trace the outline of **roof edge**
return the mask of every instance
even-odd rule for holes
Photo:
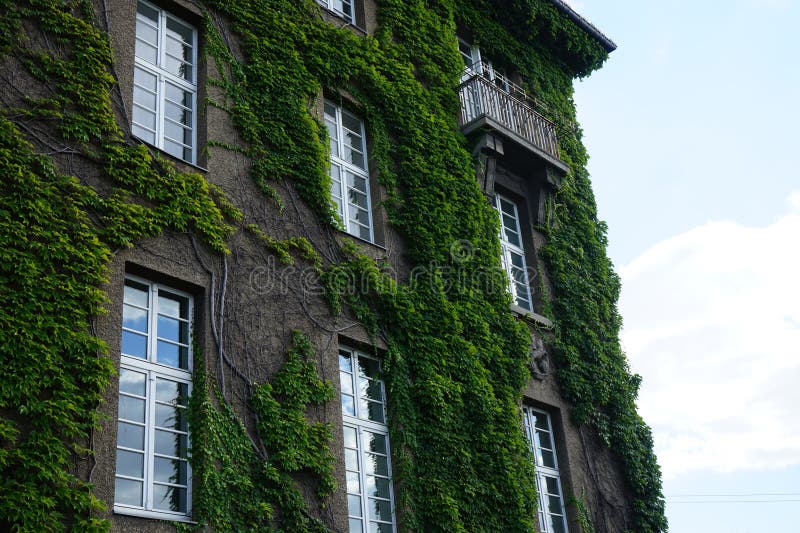
[[[550,0],[554,5],[565,14],[574,22],[598,41],[608,53],[612,52],[618,47],[615,43],[584,17],[575,11],[572,7],[562,0]]]

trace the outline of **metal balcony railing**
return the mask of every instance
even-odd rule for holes
[[[473,68],[465,71],[464,79],[459,88],[461,107],[459,125],[464,128],[484,117],[489,119],[493,123],[534,146],[546,154],[560,161],[559,150],[555,124],[534,110],[523,90],[510,82],[504,77],[482,68]],[[489,80],[487,73],[493,78]]]

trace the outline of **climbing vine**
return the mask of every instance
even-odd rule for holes
[[[190,427],[193,436],[194,500],[196,525],[184,529],[202,530],[208,525],[216,531],[260,531],[324,532],[328,529],[317,519],[307,514],[305,502],[290,474],[300,472],[313,472],[318,480],[317,493],[321,499],[332,493],[336,486],[333,474],[333,456],[329,445],[331,430],[326,424],[308,422],[305,411],[311,406],[323,404],[334,397],[331,384],[319,380],[313,360],[313,347],[303,334],[295,330],[291,347],[286,361],[271,383],[256,384],[252,389],[252,406],[257,420],[256,443],[252,440],[242,420],[217,390],[213,397],[208,391],[212,387],[203,371],[195,373],[195,388],[192,396]]]
[[[319,271],[332,312],[347,310],[388,343],[385,368],[400,524],[412,531],[533,531],[537,502],[532,463],[519,420],[520,392],[527,379],[529,331],[509,314],[504,274],[498,270],[497,217],[475,183],[473,162],[455,120],[459,104],[455,90],[462,68],[455,42],[456,27],[470,28],[476,43],[523,78],[561,128],[562,158],[572,167],[559,196],[545,254],[555,298],[551,305],[559,380],[577,423],[592,424],[621,458],[634,499],[635,531],[665,531],[659,475],[649,430],[634,410],[638,378],[631,375],[619,346],[618,282],[605,252],[605,228],[597,219],[571,96],[573,76],[585,76],[603,63],[606,51],[544,0],[379,0],[377,33],[368,37],[326,22],[314,0],[212,0],[202,3],[210,87],[218,90],[207,104],[229,113],[242,145],[211,139],[207,150],[232,150],[247,155],[252,179],[277,210],[289,216],[278,187],[289,186],[330,231],[325,254],[304,237],[279,240],[198,174],[182,170],[126,136],[118,121],[126,115],[115,79],[110,41],[88,0],[1,2],[0,49],[8,68],[42,90],[5,97],[0,123],[0,167],[4,176],[0,213],[2,359],[8,366],[0,386],[0,472],[3,478],[0,527],[19,530],[108,529],[95,515],[103,507],[86,481],[70,473],[76,457],[86,457],[101,398],[114,370],[91,326],[105,302],[101,288],[112,252],[168,230],[196,234],[210,251],[226,255],[232,232],[244,230],[287,264],[296,253]],[[330,400],[331,388],[317,379],[307,339],[297,334],[286,364],[270,383],[248,384],[250,414],[236,412],[203,373],[198,373],[192,403],[193,462],[196,476],[195,514],[199,522],[223,530],[283,528],[292,531],[324,531],[294,484],[297,472],[312,473],[321,500],[334,489],[329,428],[307,422],[307,407]],[[314,112],[320,94],[337,101],[347,93],[367,123],[372,168],[388,194],[383,206],[394,228],[405,237],[406,255],[416,267],[410,279],[395,279],[351,243],[335,241],[336,214],[329,193],[327,133]],[[367,280],[356,292],[350,279]],[[232,46],[226,27],[236,35],[237,47]],[[469,252],[454,255],[454,242]]]

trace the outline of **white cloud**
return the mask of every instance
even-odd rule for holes
[[[639,403],[642,414],[654,429],[657,452],[666,478],[690,471],[708,469],[723,472],[744,469],[777,468],[800,463],[800,348],[800,192],[791,195],[789,202],[796,210],[764,228],[749,228],[730,222],[711,222],[657,244],[620,270],[623,283],[620,307],[625,323],[622,339],[634,370],[644,377]]]
[[[800,210],[800,191],[793,191],[787,199],[787,203],[795,210]]]

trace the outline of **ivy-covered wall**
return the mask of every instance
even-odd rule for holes
[[[116,345],[105,346],[92,327],[105,306],[119,306],[100,290],[117,255],[131,257],[145,240],[189,237],[197,262],[210,265],[205,296],[214,339],[198,353],[192,405],[196,520],[219,530],[320,531],[335,527],[325,503],[334,494],[337,410],[330,408],[332,370],[312,341],[323,328],[336,343],[344,320],[356,320],[384,350],[399,523],[407,531],[534,531],[537,501],[532,464],[520,423],[521,391],[528,379],[529,329],[510,314],[504,275],[499,269],[498,219],[478,187],[466,141],[456,126],[457,86],[462,67],[456,47],[456,26],[471,29],[476,44],[523,78],[561,127],[562,157],[572,168],[559,194],[544,256],[552,288],[553,346],[560,386],[575,422],[596,432],[619,457],[631,496],[630,530],[645,532],[666,530],[659,475],[649,430],[634,410],[638,377],[631,376],[619,345],[618,280],[606,255],[604,226],[597,218],[571,95],[573,77],[586,75],[603,63],[606,51],[546,0],[378,0],[375,35],[342,28],[312,0],[207,1],[199,3],[198,23],[204,36],[207,116],[225,117],[236,133],[215,139],[209,126],[208,173],[202,175],[129,137],[129,87],[108,33],[123,10],[84,0],[1,2],[0,33],[4,93],[0,129],[0,254],[0,314],[3,373],[0,384],[0,528],[24,531],[106,530],[109,514],[92,491],[90,464],[109,459],[89,456],[101,412],[112,412],[100,400],[113,401]],[[402,237],[402,254],[380,262],[337,233],[327,172],[327,136],[315,109],[320,94],[346,96],[362,113],[369,131],[372,175],[381,187],[389,234]],[[252,344],[274,325],[253,311],[241,267],[245,255],[249,266],[275,258],[284,266],[302,266],[317,274],[319,294],[298,296],[303,333],[294,334],[292,344],[265,351]],[[250,182],[237,185],[224,175],[244,168]],[[216,165],[233,157],[242,164],[236,170]],[[413,279],[391,275],[415,267]]]

